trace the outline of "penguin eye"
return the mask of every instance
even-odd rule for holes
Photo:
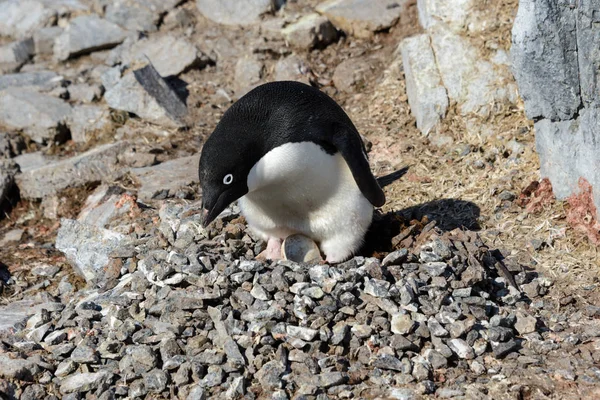
[[[223,179],[223,183],[227,185],[231,184],[233,180],[233,175],[231,174],[227,174]]]

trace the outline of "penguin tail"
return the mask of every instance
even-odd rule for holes
[[[376,178],[377,181],[380,187],[382,188],[389,185],[394,182],[401,178],[402,176],[406,174],[409,168],[408,166],[407,166],[384,176]]]

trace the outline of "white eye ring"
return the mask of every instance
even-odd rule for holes
[[[233,180],[233,175],[231,174],[227,174],[223,179],[223,183],[227,185],[231,184]]]

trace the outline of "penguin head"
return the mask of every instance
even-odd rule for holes
[[[231,203],[248,193],[247,178],[251,169],[256,162],[253,157],[252,144],[247,139],[247,135],[235,131],[241,128],[233,124],[229,124],[225,121],[219,125],[205,143],[202,149],[199,166],[199,175],[202,192],[202,224],[205,228]]]

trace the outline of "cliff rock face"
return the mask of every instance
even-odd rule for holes
[[[557,198],[563,199],[577,191],[579,178],[585,178],[592,186],[596,208],[600,208],[600,171],[597,167],[600,163],[600,88],[598,83],[600,68],[600,0],[572,0],[568,1],[540,0],[521,0],[513,28],[511,53],[514,73],[521,95],[524,100],[527,116],[535,121],[536,145],[540,158],[542,176],[550,178]]]

